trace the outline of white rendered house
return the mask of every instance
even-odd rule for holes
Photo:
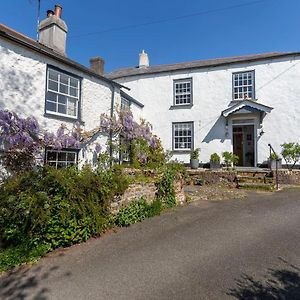
[[[189,154],[192,149],[201,147],[200,161],[204,164],[209,162],[211,153],[217,152],[220,156],[223,151],[233,152],[239,156],[239,166],[253,167],[266,164],[269,154],[268,144],[272,145],[276,152],[280,154],[280,145],[285,142],[300,142],[300,53],[271,53],[197,61],[167,65],[150,66],[147,54],[143,51],[140,55],[140,66],[122,69],[106,74],[107,78],[113,79],[119,83],[130,88],[129,94],[143,103],[144,107],[140,113],[146,119],[152,123],[154,131],[162,140],[164,148],[172,151],[173,157],[185,163],[189,163]]]
[[[132,108],[138,110],[142,105],[123,91],[121,85],[103,76],[104,62],[101,58],[97,57],[90,60],[91,67],[88,68],[66,57],[66,37],[68,29],[65,23],[61,18],[61,8],[58,4],[53,11],[48,11],[46,19],[40,22],[39,29],[39,42],[17,32],[12,29],[0,24],[0,109],[13,111],[24,117],[34,116],[42,127],[51,132],[55,132],[63,122],[70,128],[75,122],[79,122],[85,131],[90,131],[100,125],[100,117],[101,113],[113,114],[115,105],[132,105]],[[61,150],[45,149],[45,162],[59,167],[75,164],[94,163],[96,159],[95,147],[96,142],[104,146],[108,137],[99,134],[94,136],[89,144],[81,151],[74,149],[65,149]]]

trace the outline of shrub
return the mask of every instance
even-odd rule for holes
[[[43,244],[47,245],[47,251],[87,240],[89,237],[100,234],[107,226],[107,221],[109,213],[108,206],[114,195],[122,193],[128,186],[126,177],[122,176],[118,170],[110,170],[106,172],[97,173],[88,168],[79,171],[73,168],[56,170],[48,167],[28,172],[16,177],[7,180],[0,188],[0,242],[5,246],[11,246],[29,243],[33,246]]]
[[[158,198],[162,200],[163,207],[172,207],[176,205],[176,200],[174,186],[174,182],[176,174],[177,174],[176,169],[176,165],[169,165],[163,173],[160,179],[156,184],[157,188],[157,194]]]
[[[220,157],[217,153],[213,153],[212,155],[211,153],[210,160],[212,162],[219,163],[220,161]]]
[[[292,164],[291,168],[292,170],[295,165],[300,159],[300,147],[299,143],[292,142],[290,143],[285,143],[281,145],[282,149],[281,154],[282,156],[285,160],[287,164]]]
[[[275,153],[271,153],[270,158],[270,160],[274,160],[279,159],[279,156]]]
[[[222,156],[224,160],[224,162],[227,168],[229,168],[232,164],[235,165],[239,161],[239,157],[231,152],[226,151],[222,153]]]
[[[140,222],[145,219],[149,217],[152,217],[161,213],[162,209],[162,204],[160,200],[158,199],[154,200],[151,204],[148,204],[144,198],[140,198],[140,199],[132,202],[127,206],[120,209],[118,213],[115,218],[115,224],[118,226],[128,226],[135,223]]]
[[[194,149],[192,152],[191,150],[190,157],[192,159],[199,159],[200,149],[201,148],[198,148]]]

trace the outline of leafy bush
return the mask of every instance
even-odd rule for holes
[[[272,160],[280,159],[279,158],[279,156],[275,153],[271,153],[270,158]]]
[[[235,165],[236,165],[237,162],[238,164],[239,158],[239,157],[231,152],[226,151],[222,153],[222,156],[224,160],[224,162],[227,168],[229,168],[232,164]]]
[[[212,155],[211,153],[210,160],[212,162],[219,163],[220,161],[220,157],[217,153],[213,153]]]
[[[176,205],[176,200],[174,186],[174,182],[176,174],[177,174],[176,169],[177,165],[169,165],[163,173],[160,179],[156,184],[157,188],[157,194],[158,198],[162,200],[163,207],[172,207]]]
[[[151,204],[148,204],[144,198],[141,198],[141,199],[131,202],[128,206],[121,208],[115,218],[115,224],[118,226],[128,226],[135,223],[140,222],[145,219],[160,214],[162,210],[162,204],[160,200],[158,199],[154,200]]]
[[[30,171],[22,175],[7,180],[0,188],[0,242],[5,246],[11,246],[29,243],[33,246],[43,244],[47,246],[48,251],[60,247],[88,240],[89,237],[100,234],[106,227],[109,213],[108,206],[114,195],[122,193],[128,187],[127,180],[116,170],[110,170],[106,172],[95,173],[88,167],[80,171],[71,168],[67,169],[40,168],[34,171]]]
[[[199,159],[200,149],[201,148],[197,148],[195,149],[192,151],[191,151],[190,155],[190,159]]]
[[[300,147],[299,143],[292,142],[290,143],[285,143],[281,145],[282,149],[281,154],[282,156],[285,160],[287,164],[292,164],[291,169],[293,169],[293,168],[298,161],[300,161]]]

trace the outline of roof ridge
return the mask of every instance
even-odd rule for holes
[[[273,57],[288,55],[300,55],[300,52],[277,52],[269,52],[252,54],[242,55],[223,57],[204,59],[173,63],[169,64],[163,64],[151,66],[145,68],[131,67],[121,68],[110,72],[105,74],[108,78],[117,78],[138,75],[156,73],[192,68],[213,66],[240,62],[244,60],[252,60],[267,59]]]

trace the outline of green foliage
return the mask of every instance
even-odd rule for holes
[[[25,262],[32,262],[45,255],[48,251],[47,246],[43,244],[35,247],[32,247],[32,245],[24,244],[20,245],[3,249],[0,248],[0,272],[6,271],[7,270],[17,265],[19,265]]]
[[[217,153],[213,153],[212,155],[211,153],[210,160],[212,162],[219,163],[220,161],[220,157]]]
[[[279,156],[275,153],[271,153],[270,158],[271,160],[275,160],[279,158]]]
[[[162,210],[162,204],[160,200],[158,199],[154,200],[151,204],[148,204],[144,198],[141,198],[141,199],[131,202],[128,206],[121,208],[115,218],[115,224],[118,226],[125,227],[123,226],[128,226],[135,223],[140,222],[145,219],[160,214]]]
[[[157,188],[157,194],[158,198],[162,200],[163,207],[172,207],[176,205],[176,200],[174,187],[174,183],[175,177],[177,173],[176,171],[177,165],[169,165],[163,173],[160,179],[156,184]]]
[[[0,187],[0,241],[5,247],[31,243],[32,246],[45,245],[49,251],[53,249],[85,241],[90,237],[101,233],[107,226],[107,218],[109,214],[108,206],[111,199],[116,195],[124,192],[128,185],[126,178],[122,176],[119,170],[111,170],[97,173],[88,168],[79,171],[75,169],[64,169],[43,168],[28,172],[23,175],[9,179]]]
[[[282,156],[285,160],[287,164],[292,164],[291,169],[293,168],[298,161],[300,161],[300,144],[298,143],[292,142],[290,143],[285,143],[281,145],[282,149],[281,154]]]
[[[139,138],[132,141],[130,145],[130,157],[131,165],[135,168],[144,168],[155,169],[166,163],[166,158],[167,154],[164,152],[163,148],[159,139],[155,142],[157,143],[156,147],[149,147],[149,146],[146,140],[142,138]]]
[[[193,150],[192,150],[190,154],[190,158],[193,159],[199,159],[200,149],[201,148],[197,148]]]
[[[222,156],[224,160],[224,162],[227,168],[229,168],[232,164],[235,165],[236,165],[237,162],[238,164],[239,158],[239,157],[231,152],[226,151],[222,153]]]

